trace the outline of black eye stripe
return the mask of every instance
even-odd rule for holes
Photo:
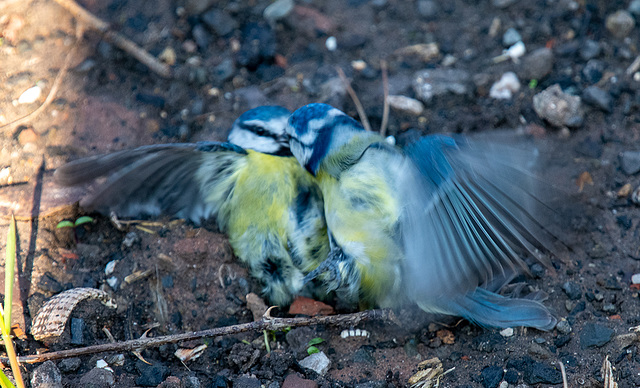
[[[243,129],[262,137],[269,137],[275,139],[277,138],[277,135],[261,126],[255,125],[250,125],[242,124],[239,126]]]

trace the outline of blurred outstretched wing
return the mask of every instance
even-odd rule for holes
[[[515,273],[527,269],[520,255],[529,253],[548,265],[549,261],[539,251],[553,251],[555,238],[550,230],[555,213],[545,198],[545,187],[532,171],[536,160],[536,150],[532,147],[523,149],[496,143],[468,139],[461,136],[454,137],[439,135],[425,137],[406,147],[405,152],[408,159],[407,174],[401,188],[406,206],[402,226],[402,235],[405,247],[405,283],[408,296],[428,311],[462,315],[481,324],[494,325],[474,316],[474,311],[488,311],[480,304],[490,305],[499,313],[500,303],[513,305],[519,302],[532,308],[540,307],[546,314],[550,315],[539,302],[520,299],[508,299],[479,288],[497,279],[508,279]]]
[[[91,193],[80,202],[83,207],[100,211],[114,210],[120,216],[156,215],[164,213],[188,219],[197,223],[216,215],[225,195],[231,192],[235,183],[234,173],[238,168],[238,163],[244,163],[245,150],[230,143],[202,142],[193,144],[168,144],[154,145],[76,160],[57,169],[54,176],[58,184],[67,186],[90,182],[100,178],[104,178]],[[207,197],[207,188],[213,184],[217,185],[221,198]]]

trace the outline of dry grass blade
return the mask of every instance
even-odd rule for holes
[[[359,116],[363,126],[365,130],[370,131],[372,130],[364,109],[360,101],[352,87],[344,72],[340,67],[336,66],[336,70],[340,78],[344,84],[347,91],[354,103]]]
[[[568,382],[567,378],[566,371],[562,362],[563,361],[558,361],[558,362],[561,372],[563,383],[563,388],[568,388]]]
[[[383,113],[382,120],[380,128],[380,135],[384,137],[386,134],[388,124],[389,114],[389,93],[388,70],[388,66],[386,60],[381,60],[380,65],[381,70],[382,74],[383,90]]]
[[[0,313],[0,330],[2,334],[2,338],[16,383],[17,388],[23,388],[25,387],[16,353],[13,344],[11,334],[11,316],[13,296],[14,278],[16,262],[16,252],[17,242],[16,225],[15,218],[12,216],[8,231],[6,247],[5,274],[5,292],[4,307]],[[0,382],[3,386],[14,387],[1,370]]]
[[[612,366],[609,360],[608,354],[605,358],[601,369],[601,373],[604,380],[604,388],[618,388],[618,384],[616,383],[615,378],[613,374]]]

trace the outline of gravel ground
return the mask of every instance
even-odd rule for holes
[[[92,213],[95,221],[72,229],[56,229],[57,222],[86,214],[73,203],[83,191],[58,189],[51,181],[51,172],[70,159],[154,143],[224,139],[233,120],[247,108],[274,103],[294,109],[311,102],[327,102],[357,118],[356,108],[336,70],[342,68],[360,99],[373,128],[381,126],[383,107],[382,61],[387,62],[391,112],[388,132],[402,142],[418,134],[509,131],[537,136],[549,161],[543,175],[552,184],[563,186],[570,194],[563,218],[569,252],[554,263],[555,273],[532,265],[532,277],[517,279],[550,295],[546,303],[562,320],[552,332],[516,329],[512,333],[481,329],[464,322],[436,319],[411,310],[397,312],[402,325],[372,321],[361,325],[371,336],[340,337],[341,328],[322,326],[269,333],[272,352],[266,351],[263,333],[250,333],[143,350],[144,363],[131,352],[101,354],[25,366],[32,387],[145,386],[180,387],[405,387],[421,361],[437,357],[448,372],[440,381],[442,387],[561,386],[563,364],[570,387],[603,387],[601,367],[607,355],[620,388],[640,386],[640,359],[637,335],[628,329],[640,325],[639,284],[640,260],[637,188],[640,184],[640,87],[639,32],[640,1],[498,0],[407,1],[391,0],[264,1],[83,1],[81,5],[171,67],[171,78],[159,75],[107,41],[53,0],[2,0],[0,8],[0,244],[4,245],[10,211],[18,216],[20,272],[14,296],[14,319],[27,333],[35,314],[47,298],[73,287],[101,288],[117,300],[117,310],[91,300],[80,303],[63,335],[55,341],[15,340],[20,355],[107,343],[106,327],[117,341],[138,338],[149,328],[153,337],[253,321],[245,295],[260,290],[235,259],[225,237],[214,230],[164,219],[157,224],[129,225],[119,230],[106,217]],[[173,355],[177,348],[192,348],[207,344],[200,358],[182,363]],[[17,126],[10,123],[40,107],[53,88],[56,95],[41,113]],[[325,341],[315,346],[324,354],[306,360],[309,340],[320,337]],[[69,70],[58,87],[55,80],[69,57]],[[123,279],[136,271],[147,276],[130,284]],[[330,362],[316,371],[308,368],[310,361]],[[112,273],[105,274],[107,263],[114,265]],[[104,361],[111,369],[97,368]]]

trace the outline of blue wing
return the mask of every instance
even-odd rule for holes
[[[550,228],[555,213],[544,198],[545,187],[532,171],[537,151],[533,148],[520,149],[502,144],[456,136],[426,136],[405,148],[405,153],[410,163],[402,192],[406,206],[404,216],[402,235],[405,247],[404,277],[407,295],[425,310],[462,316],[481,325],[502,327],[520,325],[551,329],[556,320],[541,303],[532,300],[504,298],[482,287],[497,278],[510,278],[513,274],[528,269],[520,255],[529,254],[548,264],[548,259],[540,252],[553,250],[555,238]]]

